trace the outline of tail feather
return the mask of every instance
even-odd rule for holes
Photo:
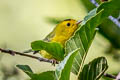
[[[26,53],[35,52],[31,49],[23,51],[23,53]]]
[[[25,51],[22,53],[31,53],[32,52],[34,54],[38,53],[40,51],[34,51],[31,49]]]

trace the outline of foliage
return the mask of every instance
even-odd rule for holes
[[[106,19],[102,22],[103,23],[99,25],[100,27],[98,32],[104,36],[108,41],[109,39],[109,41],[112,45],[112,47],[117,48],[119,49],[120,47],[120,29],[114,22],[107,18],[108,19]],[[77,0],[80,1],[84,4],[85,8],[86,6],[87,11],[89,11],[96,7],[94,4],[93,5],[91,1],[95,1],[99,3],[101,3],[99,1],[101,0]],[[120,10],[120,9],[117,10],[113,9],[113,12],[111,14],[113,17],[117,19],[118,16],[119,18]],[[109,1],[111,0],[107,0]]]
[[[84,62],[89,48],[92,42],[96,32],[96,27],[102,23],[104,19],[105,19],[111,14],[113,10],[117,10],[120,9],[119,2],[120,4],[120,0],[113,0],[108,2],[107,2],[100,5],[98,8],[94,9],[87,14],[89,15],[86,16],[81,24],[80,26],[79,24],[79,28],[71,38],[66,42],[65,49],[65,54],[67,54],[63,61],[58,65],[55,71],[49,72],[49,71],[38,74],[34,74],[29,67],[30,66],[23,66],[25,65],[17,66],[25,72],[30,76],[32,80],[46,80],[50,78],[51,77],[52,79],[50,80],[69,80],[70,75],[70,71],[72,67],[72,72],[77,76],[78,80],[82,80],[84,79],[86,80],[86,78],[90,80],[98,80],[106,70],[108,66],[105,58],[101,57],[94,60],[88,64],[87,63],[84,67]],[[62,58],[64,57],[59,57],[60,53],[64,52],[63,51],[63,49],[60,44],[56,43],[45,42],[41,41],[35,41],[37,42],[33,42],[32,45],[33,50],[39,50],[43,49],[47,51],[52,55],[58,59]],[[52,49],[53,47],[54,49],[54,50]],[[26,67],[28,68],[23,68]],[[86,76],[87,73],[87,78]],[[33,46],[34,44],[34,48]],[[53,55],[52,53],[53,51]]]
[[[79,75],[80,71],[81,72],[84,62],[86,56],[89,48],[93,39],[95,32],[95,28],[106,18],[112,13],[112,10],[119,9],[120,9],[119,5],[117,1],[113,0],[113,1],[105,3],[104,3],[96,9],[93,10],[89,13],[88,14],[84,19],[82,25],[81,23],[81,28],[77,31],[76,32],[74,36],[69,40],[68,41],[66,45],[66,52],[68,53],[73,50],[77,48],[80,48],[80,50],[76,57],[75,58],[73,65],[72,72],[77,75]],[[116,5],[114,8],[115,3]],[[113,5],[112,7],[110,6]]]
[[[24,71],[31,79],[32,80],[48,80],[49,77],[49,80],[54,80],[54,74],[53,76],[54,72],[55,71],[49,71],[38,74],[33,73],[33,72],[29,66],[27,65],[17,65],[17,67]]]
[[[56,80],[69,80],[70,76],[69,78],[70,75],[70,73],[72,66],[73,60],[75,56],[77,53],[77,51],[80,49],[77,49],[73,51],[74,52],[69,53],[67,57],[65,57],[65,59],[60,63],[56,69],[55,74],[56,72],[55,76],[56,74]],[[65,77],[65,75],[66,75],[66,76]]]
[[[85,65],[82,71],[79,76],[79,80],[97,80],[102,76],[100,75],[104,75],[103,74],[106,70],[108,68],[106,59],[104,57],[100,57],[93,60],[93,61],[88,64]],[[92,74],[91,75],[91,73],[92,73]]]
[[[54,42],[45,42],[41,40],[37,41],[35,41],[31,43],[31,45],[32,49],[36,51],[39,50],[44,50],[51,54],[55,59],[59,60],[63,60],[64,58],[64,49],[62,45],[58,43]]]

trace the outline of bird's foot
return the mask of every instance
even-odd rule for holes
[[[57,65],[58,61],[54,59],[52,59],[52,60],[52,64],[54,67],[56,63]]]

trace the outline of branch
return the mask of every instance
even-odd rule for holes
[[[51,60],[44,58],[34,56],[26,54],[19,52],[11,50],[7,50],[0,48],[0,51],[4,53],[7,53],[13,56],[16,54],[17,55],[25,56],[31,58],[39,60],[40,62],[44,62],[53,63],[53,60]],[[55,63],[56,64],[58,64],[57,60]]]
[[[109,74],[105,73],[104,76],[109,78],[116,79],[116,76]]]

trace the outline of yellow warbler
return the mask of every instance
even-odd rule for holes
[[[67,19],[63,21],[58,24],[50,34],[48,34],[48,36],[43,40],[50,42],[57,42],[63,45],[64,46],[66,41],[70,38],[78,27],[78,24],[82,21],[77,21],[73,19]],[[44,58],[52,59],[53,58],[52,55],[51,55],[44,50],[41,50],[40,53]]]
[[[77,21],[73,19],[67,19],[61,22],[54,28],[52,32],[45,37],[44,41],[51,42],[57,42],[63,45],[64,46],[65,46],[65,42],[72,36],[78,27],[78,24],[82,22],[81,21]],[[40,52],[41,56],[43,56],[44,58],[51,59],[55,59],[51,56],[53,55],[51,55],[47,52],[44,50],[40,50],[42,51],[34,51],[34,53],[39,52]],[[32,51],[33,50],[27,50],[29,51],[25,51],[25,53],[28,53]]]

